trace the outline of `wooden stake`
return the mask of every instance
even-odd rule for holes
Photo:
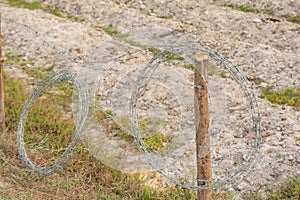
[[[2,56],[2,42],[1,25],[1,12],[0,15],[0,105],[0,116],[0,131],[5,132],[6,127],[5,126],[5,119],[4,102],[4,88],[3,71],[3,64],[4,60]]]
[[[209,122],[208,94],[208,54],[198,52],[195,56],[195,67],[194,84],[200,86],[200,88],[195,87],[194,92],[194,106],[195,118],[196,140],[196,144],[197,166],[197,180],[205,180],[209,182],[198,181],[197,184],[199,186],[211,185],[212,178],[211,161],[210,145]],[[207,189],[205,190],[199,190],[197,196],[198,200],[212,200],[212,189]]]

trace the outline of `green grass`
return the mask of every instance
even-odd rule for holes
[[[29,2],[27,2],[23,0],[8,0],[9,5],[15,7],[30,9],[30,10],[43,9],[39,1]]]
[[[72,86],[67,84],[62,86],[49,88],[42,97],[37,98],[30,111],[25,126],[25,138],[26,144],[29,149],[33,149],[31,153],[38,157],[44,157],[50,160],[61,153],[68,143],[75,129],[75,124],[73,119],[64,114],[69,110],[71,110],[70,103],[72,99]],[[16,78],[9,78],[6,74],[5,79],[10,81],[5,81],[6,104],[5,105],[7,132],[16,131],[16,126],[23,108],[28,99],[29,95],[28,90],[29,82]]]
[[[300,90],[296,88],[292,87],[293,88],[287,88],[283,90],[279,91],[275,91],[272,87],[265,87],[267,88],[263,88],[261,93],[260,98],[264,98],[268,100],[272,103],[280,105],[286,105],[298,108],[300,108]]]
[[[106,33],[111,36],[115,36],[120,34],[118,30],[111,27],[103,26],[99,26],[100,30],[101,29]]]
[[[144,120],[139,120],[138,123],[140,130],[141,135],[144,141],[147,146],[147,150],[151,152],[152,151],[162,150],[167,143],[171,142],[171,138],[165,136],[161,133],[158,132],[159,125],[164,122],[158,119],[146,119]],[[107,136],[111,135],[115,135],[126,141],[130,142],[133,144],[135,140],[133,136],[128,134],[128,133],[123,131],[116,122],[113,121],[110,116],[114,116],[111,110],[105,110],[104,112],[96,109],[95,113],[97,120],[101,125],[102,129]],[[122,117],[118,117],[116,120],[124,127],[128,130],[130,130],[130,123],[128,119],[129,118]]]
[[[171,15],[167,15],[165,16],[158,16],[159,18],[166,19],[173,19],[173,16]]]
[[[235,10],[236,10],[247,13],[265,13],[272,16],[276,14],[275,13],[274,10],[270,9],[262,9],[264,10],[252,8],[248,6],[244,5],[228,4],[223,5],[230,8],[231,8]]]
[[[266,81],[258,77],[259,78],[254,77],[256,78],[248,79],[253,82],[254,82],[255,85],[261,85],[262,83],[266,83]]]
[[[294,17],[288,17],[287,21],[288,20],[290,22],[291,22],[295,23],[300,24],[300,15],[298,15]]]
[[[195,66],[192,64],[187,64],[185,67],[185,68],[190,70],[193,71],[195,70]]]
[[[210,63],[208,70],[209,77],[210,76],[218,76],[222,78],[230,78],[230,76],[228,75],[224,69],[219,69],[215,66],[211,64]]]
[[[225,5],[225,6],[233,9],[241,11],[247,13],[260,13],[261,11],[257,9],[254,9],[244,5],[228,4]]]
[[[177,54],[175,54],[171,52],[167,51],[163,51],[159,49],[152,47],[148,48],[145,48],[148,50],[153,53],[154,56],[159,56],[161,55],[165,57],[167,62],[169,62],[173,60],[177,60],[182,61],[185,59],[183,57]]]
[[[23,0],[7,0],[8,4],[13,7],[23,8],[33,10],[42,10],[46,12],[50,13],[58,17],[65,18],[69,19],[73,21],[82,22],[83,20],[76,16],[62,12],[62,11],[56,9],[44,7],[39,1],[27,2]]]

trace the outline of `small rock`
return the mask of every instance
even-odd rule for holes
[[[247,154],[246,154],[241,157],[243,157],[243,161],[244,160],[247,162],[249,162],[251,158],[252,157]]]
[[[239,191],[242,191],[243,189],[244,188],[240,185],[239,185],[235,188]]]
[[[258,18],[254,18],[253,21],[255,23],[260,23],[261,21],[262,20]]]

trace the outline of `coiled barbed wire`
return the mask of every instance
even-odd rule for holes
[[[75,74],[65,70],[59,72],[51,74],[39,82],[36,88],[31,93],[30,99],[24,107],[20,119],[18,126],[18,132],[17,141],[21,158],[25,165],[34,172],[43,175],[48,175],[57,171],[61,170],[64,165],[68,159],[72,156],[73,151],[80,137],[88,112],[88,99],[87,92],[82,84],[78,80],[78,78]],[[30,109],[37,98],[40,97],[45,90],[52,85],[59,83],[65,81],[67,81],[73,84],[77,88],[78,92],[78,116],[76,120],[76,126],[74,134],[71,140],[66,149],[59,158],[58,158],[51,164],[44,166],[40,167],[35,165],[29,158],[26,152],[24,144],[24,133],[25,135],[24,126]]]
[[[28,168],[37,173],[43,175],[47,175],[61,169],[65,162],[70,156],[75,146],[76,142],[80,137],[81,131],[88,112],[88,104],[91,104],[88,99],[88,95],[86,91],[83,91],[83,87],[76,77],[76,75],[66,71],[63,71],[50,75],[40,82],[39,88],[35,89],[32,94],[31,99],[25,107],[20,120],[18,134],[18,141],[20,154],[22,159]],[[63,81],[71,81],[77,88],[79,92],[79,101],[81,106],[77,121],[76,131],[67,149],[59,159],[55,160],[53,164],[42,167],[37,166],[32,163],[28,157],[24,148],[24,142],[23,138],[24,134],[24,125],[30,108],[36,98],[40,95],[51,85]],[[261,141],[259,112],[257,102],[255,96],[249,87],[246,77],[242,74],[238,68],[217,51],[202,47],[198,44],[186,44],[182,45],[165,45],[159,47],[165,50],[152,58],[142,71],[138,77],[135,90],[131,96],[130,110],[131,116],[131,130],[126,129],[117,119],[110,115],[108,116],[126,132],[135,138],[137,144],[141,150],[146,156],[151,166],[159,173],[164,176],[172,182],[185,188],[197,190],[219,187],[228,182],[232,182],[237,175],[246,170],[249,166],[250,162],[244,162],[231,174],[221,180],[214,181],[210,186],[197,186],[185,183],[175,178],[169,176],[160,169],[152,158],[152,154],[148,152],[147,147],[141,136],[137,115],[136,106],[142,90],[147,86],[147,81],[155,79],[159,80],[161,77],[154,77],[153,73],[160,64],[166,60],[160,58],[165,51],[176,52],[180,52],[184,49],[190,51],[201,51],[206,53],[213,59],[223,64],[228,71],[240,87],[248,101],[253,121],[253,130],[256,134],[256,138],[253,142],[253,149],[247,156],[253,159],[249,159],[249,161],[253,162],[257,153]],[[124,56],[131,54],[135,52],[128,52],[111,58],[106,60],[93,62],[88,61],[82,62],[77,61],[73,58],[67,56],[66,52],[59,49],[42,38],[38,33],[30,27],[17,22],[12,19],[1,18],[3,19],[21,26],[33,34],[37,38],[42,41],[44,45],[48,46],[67,59],[82,66],[94,63],[107,63],[111,61],[119,59]],[[184,83],[180,80],[170,79],[171,81],[194,87],[202,87],[187,83],[189,82]],[[207,180],[196,180],[202,182],[207,182]],[[106,68],[99,71],[105,72]],[[154,153],[158,154],[155,150]]]
[[[246,156],[249,161],[247,162],[245,161],[238,166],[235,171],[228,176],[220,180],[215,180],[211,183],[207,180],[196,180],[196,182],[201,182],[206,184],[203,186],[187,184],[172,177],[163,172],[157,164],[153,159],[153,155],[148,151],[144,141],[142,137],[138,122],[137,106],[137,102],[143,91],[146,87],[150,79],[146,79],[146,77],[151,77],[151,76],[157,68],[161,61],[160,59],[156,64],[152,64],[160,57],[155,55],[151,60],[144,68],[138,78],[135,91],[132,94],[130,100],[131,127],[132,133],[135,136],[136,142],[140,149],[146,156],[149,161],[150,165],[159,173],[168,179],[172,182],[182,187],[191,189],[196,190],[204,190],[210,188],[217,188],[229,183],[237,176],[242,172],[246,171],[247,167],[252,163],[257,160],[257,153],[261,142],[260,121],[260,115],[257,101],[251,87],[249,89],[249,85],[247,79],[235,65],[229,61],[222,55],[216,51],[211,49],[202,47],[197,44],[187,44],[183,45],[167,45],[163,46],[168,52],[191,51],[198,51],[206,53],[213,59],[223,64],[237,83],[238,83],[241,89],[244,93],[244,95],[248,102],[251,111],[253,123],[253,130],[255,134],[255,139],[253,142],[252,149]]]

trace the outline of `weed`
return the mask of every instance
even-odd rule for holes
[[[193,64],[188,64],[184,67],[187,69],[194,71],[195,67]]]
[[[160,119],[147,119],[143,120],[139,120],[138,123],[140,129],[140,133],[144,141],[147,146],[147,151],[159,150],[163,149],[166,144],[167,143],[171,141],[171,138],[167,137],[162,134],[158,132],[158,128],[162,122]],[[102,111],[98,110],[95,110],[95,113],[97,120],[101,125],[103,129],[103,130],[108,137],[111,137],[111,135],[117,136],[126,141],[133,143],[135,140],[134,136],[131,135],[126,132],[124,132],[116,122],[112,120],[111,116],[113,116],[113,114],[111,110]],[[130,131],[130,123],[127,117],[119,117],[115,120],[119,123],[125,128]]]
[[[300,24],[300,15],[296,15],[298,16],[290,17],[287,19],[290,23],[291,22]]]
[[[229,78],[231,77],[227,75],[226,71],[222,69],[223,70],[216,68],[218,67],[213,66],[215,65],[210,64],[208,70],[209,77],[210,76],[220,76],[222,78]]]
[[[166,61],[179,60],[181,61],[185,59],[182,56],[172,53],[168,51],[163,51],[159,49],[152,47],[146,49],[153,53],[154,56],[159,56],[161,55],[165,57],[166,59]]]
[[[173,16],[171,15],[167,15],[165,16],[158,16],[159,18],[166,19],[173,19]]]
[[[253,9],[244,5],[227,4],[226,4],[225,6],[226,6],[233,9],[241,11],[247,13],[259,13],[262,11],[255,9]]]
[[[255,85],[261,85],[262,83],[266,83],[266,81],[258,77],[254,77],[256,78],[248,78],[248,80],[254,82]]]
[[[278,159],[282,159],[283,157],[283,155],[279,153],[277,153],[276,156]]]
[[[262,89],[262,93],[260,96],[260,98],[264,98],[268,100],[272,103],[281,105],[285,105],[292,106],[298,108],[300,108],[300,94],[298,89],[296,88],[287,88],[283,90],[279,91],[275,91],[272,87],[266,87]]]
[[[228,4],[223,5],[225,6],[236,10],[238,10],[242,12],[249,13],[265,13],[269,15],[273,15],[272,16],[275,14],[274,10],[273,10],[270,8],[262,10],[249,7],[245,5]]]
[[[274,10],[270,9],[268,9],[264,10],[265,13],[269,15],[274,16],[275,14]]]
[[[222,78],[229,78],[226,73],[225,70],[221,70],[220,74]]]
[[[111,36],[115,36],[119,34],[120,34],[118,30],[111,27],[103,26],[99,26],[100,30],[101,29],[106,33]]]

